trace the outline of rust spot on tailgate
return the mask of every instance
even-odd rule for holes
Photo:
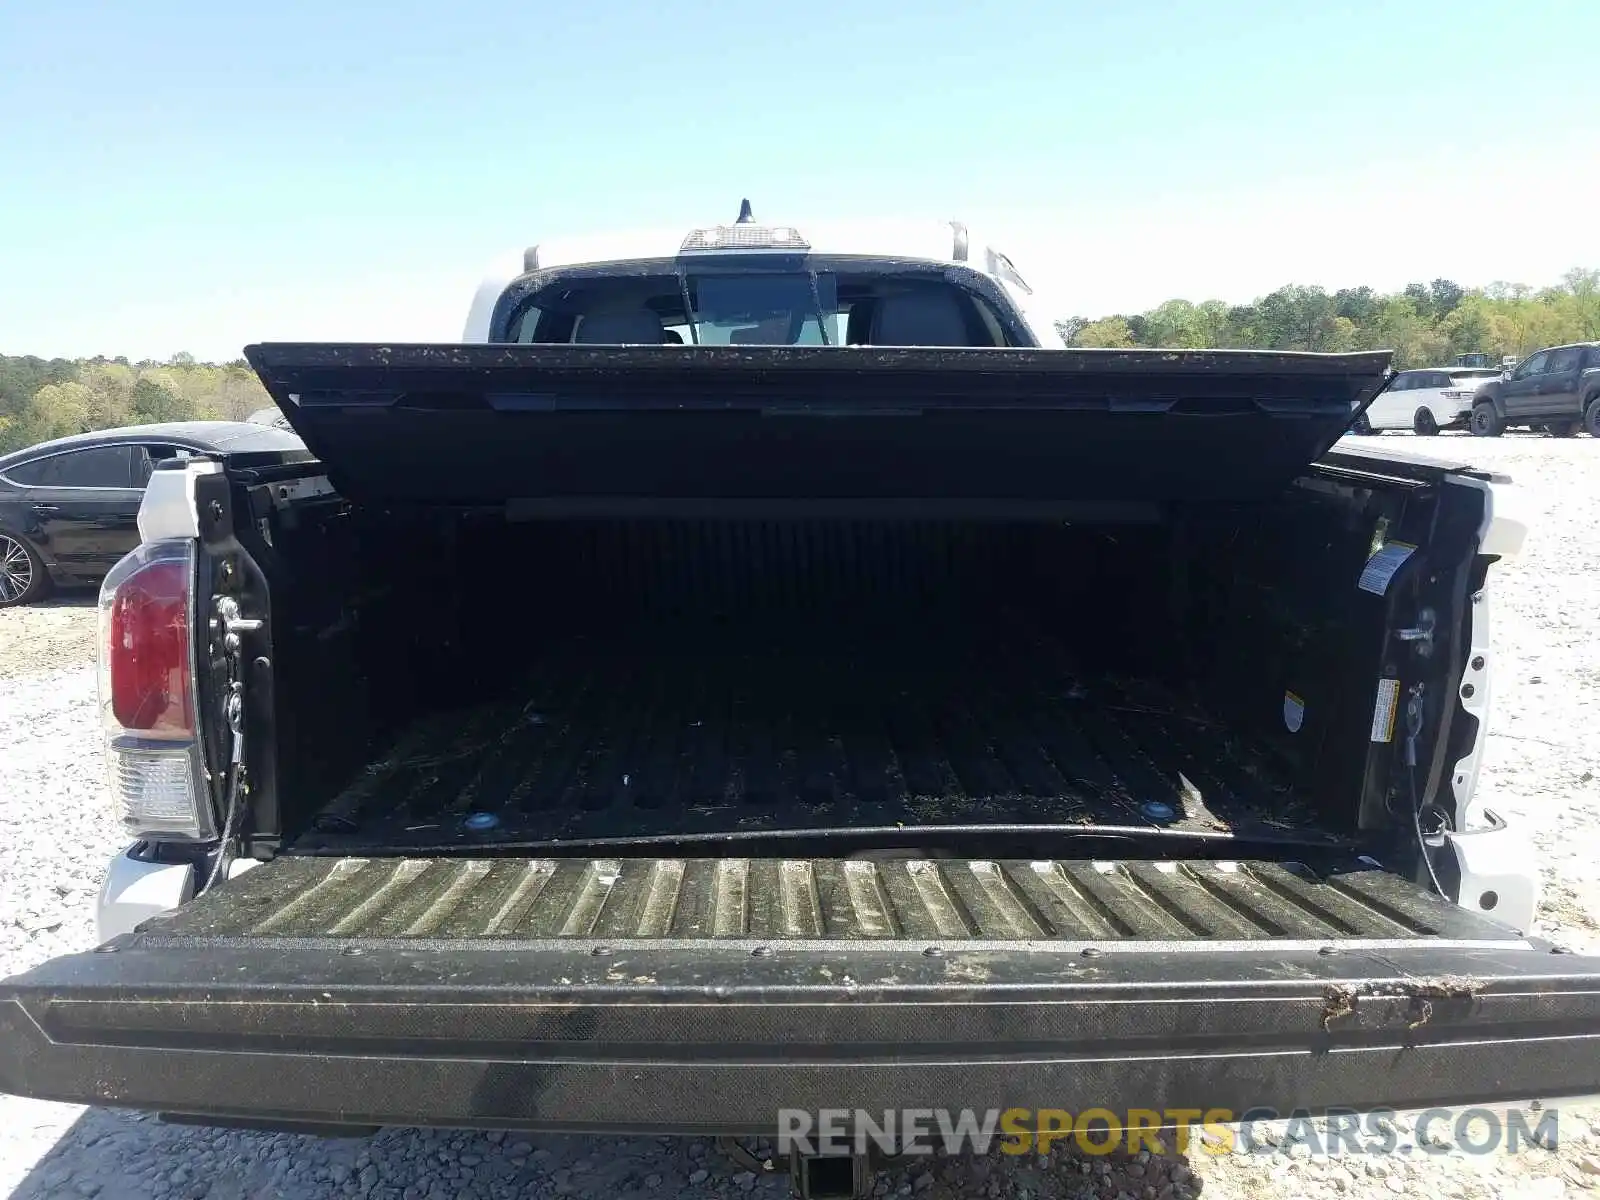
[[[1331,1031],[1332,1022],[1354,1014],[1362,998],[1409,1000],[1406,1027],[1414,1030],[1428,1023],[1435,1013],[1435,1002],[1447,1000],[1472,1000],[1484,987],[1482,981],[1460,976],[1440,976],[1436,978],[1330,986],[1325,993],[1325,1005],[1320,1019],[1323,1031]]]

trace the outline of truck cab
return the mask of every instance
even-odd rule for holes
[[[1002,251],[976,242],[963,222],[787,226],[758,224],[746,201],[736,223],[682,232],[540,243],[491,270],[474,297],[463,331],[462,342],[560,343],[849,345],[880,344],[1039,346],[1063,346],[1053,322],[1040,312],[1034,290]]]

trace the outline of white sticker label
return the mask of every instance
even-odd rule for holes
[[[1401,542],[1389,542],[1370,556],[1359,578],[1358,585],[1360,589],[1376,595],[1384,595],[1393,577],[1417,549],[1414,545]]]
[[[1397,699],[1400,685],[1398,679],[1384,678],[1379,681],[1371,728],[1370,740],[1374,743],[1387,743],[1392,740],[1397,710]]]
[[[1305,704],[1303,699],[1291,691],[1286,691],[1283,700],[1283,718],[1286,728],[1291,732],[1299,732],[1303,725],[1305,712]]]

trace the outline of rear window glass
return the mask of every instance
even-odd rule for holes
[[[685,316],[666,326],[683,341],[711,345],[805,345],[840,344],[843,331],[838,304],[836,277],[830,274],[748,274],[744,275],[695,277],[690,293],[694,303],[693,329]]]
[[[852,272],[806,271],[720,271],[709,267],[676,275],[621,275],[554,281],[533,295],[512,320],[510,338],[521,343],[764,345],[841,345],[852,344],[998,346],[1009,344],[1003,327],[982,298],[942,278]]]

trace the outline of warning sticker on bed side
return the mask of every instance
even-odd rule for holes
[[[1394,576],[1415,551],[1417,546],[1403,542],[1393,541],[1386,544],[1370,556],[1358,580],[1358,588],[1376,595],[1384,595]]]
[[[1301,697],[1291,691],[1286,691],[1283,700],[1283,718],[1286,728],[1291,732],[1299,732],[1303,725],[1305,713],[1305,702]]]
[[[1379,680],[1376,701],[1372,721],[1370,739],[1372,743],[1387,743],[1392,740],[1397,710],[1397,699],[1400,685],[1398,679],[1385,678]]]

